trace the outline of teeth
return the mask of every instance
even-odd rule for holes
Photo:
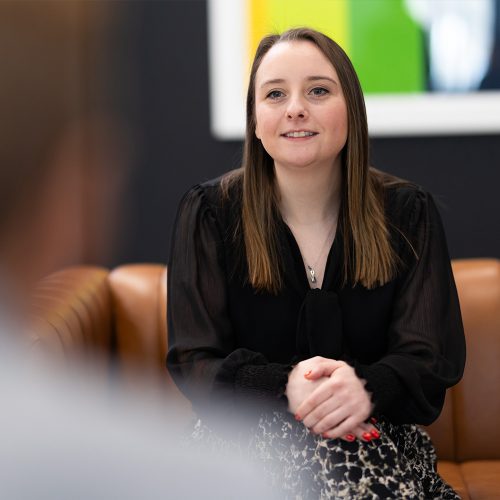
[[[286,134],[285,133],[286,137],[291,137],[295,138],[312,136],[315,134],[312,132],[302,131],[300,132],[291,132]]]

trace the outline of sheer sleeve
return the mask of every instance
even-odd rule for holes
[[[285,404],[284,392],[291,366],[270,362],[260,353],[237,347],[227,307],[227,294],[223,232],[217,218],[216,209],[207,201],[203,186],[197,186],[186,194],[180,204],[175,225],[168,277],[168,323],[169,349],[167,357],[167,367],[175,382],[197,410],[210,406],[221,398],[225,404],[234,406],[238,401]]]
[[[442,408],[446,389],[457,383],[462,376],[465,360],[465,342],[459,303],[443,228],[440,216],[431,196],[421,191],[415,191],[413,199],[406,201],[407,226],[403,232],[406,251],[401,255],[405,266],[398,281],[398,287],[388,334],[388,353],[373,365],[355,365],[358,375],[367,381],[367,389],[372,392],[376,412],[383,414],[396,423],[415,423],[427,425],[437,418]]]

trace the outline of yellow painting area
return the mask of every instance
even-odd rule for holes
[[[313,2],[309,0],[247,0],[247,19],[249,19],[247,37],[248,61],[252,61],[259,42],[266,35],[274,33],[280,33],[292,27],[306,26],[321,31],[333,39],[347,51],[349,47],[348,32],[348,0],[317,0]]]

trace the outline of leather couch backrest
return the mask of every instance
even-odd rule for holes
[[[141,391],[160,392],[180,412],[185,415],[190,411],[190,404],[179,391],[172,380],[166,368],[167,340],[166,308],[167,304],[167,270],[164,265],[154,264],[131,264],[116,268],[109,274],[109,283],[112,299],[114,318],[114,331],[116,342],[116,352],[118,376],[120,382],[130,388]]]
[[[456,460],[460,462],[475,459],[500,459],[500,427],[499,423],[500,409],[500,261],[492,259],[458,261],[454,262],[453,268],[459,294],[467,342],[467,361],[463,380],[453,390],[453,417],[455,421],[455,434]]]
[[[112,349],[112,316],[111,299],[107,280],[108,270],[99,267],[81,266],[58,271],[43,279],[38,283],[32,297],[33,325],[29,338],[30,348],[35,351],[48,353],[59,362],[70,364],[78,359],[85,363],[93,362],[93,369],[101,371],[103,376],[108,376],[110,353]]]
[[[166,312],[166,266],[151,264],[137,264],[118,267],[111,272],[108,279],[111,292],[114,316],[114,324],[116,343],[116,352],[119,363],[121,375],[127,378],[140,377],[148,377],[157,378],[166,374],[165,361],[167,349]]]
[[[497,423],[500,410],[500,262],[494,259],[453,260],[452,265],[460,301],[467,346],[467,356],[464,377],[458,385],[448,391],[443,411],[438,420],[428,428],[440,459],[458,461],[477,459],[500,458],[500,428]]]
[[[41,281],[35,295],[39,316],[39,329],[32,339],[35,346],[42,346],[63,358],[80,351],[84,354],[106,353],[108,360],[112,357],[117,360],[118,378],[127,385],[142,388],[152,386],[161,390],[180,407],[188,408],[189,404],[176,388],[165,367],[167,346],[166,305],[167,300],[166,279],[166,266],[157,264],[121,266],[109,273],[104,269],[85,267],[67,269],[54,274]],[[498,423],[500,406],[500,261],[492,259],[454,260],[453,268],[461,305],[467,344],[467,361],[463,380],[448,392],[442,414],[428,429],[435,444],[440,459],[462,461],[477,459],[500,459],[500,427]]]

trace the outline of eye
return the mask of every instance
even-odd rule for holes
[[[330,92],[328,90],[322,87],[314,87],[309,93],[316,97],[320,97],[324,95],[326,95]]]
[[[268,93],[266,97],[270,99],[275,100],[280,98],[284,96],[284,94],[282,91],[278,90],[272,90],[272,91]]]

